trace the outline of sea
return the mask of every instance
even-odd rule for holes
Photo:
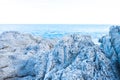
[[[0,34],[6,31],[17,31],[21,33],[28,33],[33,35],[34,36],[40,36],[44,38],[60,38],[66,35],[77,33],[78,34],[85,35],[89,35],[91,36],[94,43],[99,44],[98,40],[103,36],[108,35],[110,34],[108,34],[109,32],[109,28],[113,25],[105,24],[0,24]]]

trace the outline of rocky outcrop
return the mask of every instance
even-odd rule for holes
[[[23,34],[16,32],[5,32],[0,35],[0,80],[119,80],[116,70],[113,70],[112,62],[111,61],[109,57],[113,56],[112,51],[110,55],[106,56],[105,52],[101,51],[102,50],[98,46],[93,43],[90,36],[76,34],[68,35],[59,40],[51,39],[45,39],[38,37],[33,37],[32,35],[28,34]]]
[[[51,40],[43,39],[39,37],[33,37],[32,35],[28,34],[22,34],[17,32],[11,31],[9,32],[5,32],[0,35],[0,80],[20,80],[18,79],[25,80],[23,79],[28,80],[32,80],[32,78],[35,79],[35,73],[33,67],[35,66],[36,62],[36,58],[33,57],[39,53],[42,53],[40,54],[47,52],[53,48],[54,46],[54,44],[56,40],[52,40],[51,38]]]
[[[115,74],[119,76],[120,74],[120,26],[113,26],[110,28],[109,35],[105,36],[104,36],[98,41],[101,42],[100,48],[101,48],[103,52],[106,56],[108,58],[111,60],[113,69],[115,73]]]
[[[46,74],[44,79],[47,80],[112,80],[117,79],[116,75],[113,72],[110,60],[106,58],[104,54],[101,51],[98,46],[94,44],[89,36],[71,35],[69,36],[64,38],[57,44],[55,48],[49,55],[48,65],[47,70],[47,74]]]

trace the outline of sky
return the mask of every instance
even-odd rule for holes
[[[120,4],[119,6],[120,0],[0,0],[0,24],[120,24]]]

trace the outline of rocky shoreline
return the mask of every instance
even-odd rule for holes
[[[55,39],[45,39],[41,37],[36,37],[29,34],[24,34],[17,32],[14,31],[4,32],[0,35],[0,80],[120,80],[120,30],[120,26],[112,26],[109,31],[109,35],[105,36],[104,36],[98,41],[102,44],[100,46],[95,44],[92,40],[90,36],[86,35],[73,34],[65,36],[59,40]]]

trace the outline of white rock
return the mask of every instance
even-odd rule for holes
[[[113,64],[110,59],[105,56],[108,53],[104,54],[99,47],[93,43],[90,36],[84,35],[75,34],[71,35],[68,35],[64,37],[60,40],[52,39],[45,39],[37,37],[33,37],[32,35],[28,34],[23,34],[16,32],[4,32],[4,33],[0,35],[0,80],[119,80],[114,69],[117,69],[112,66],[112,64]],[[107,45],[106,44],[102,49],[108,51],[105,49]],[[108,45],[108,47],[111,51],[111,45]],[[114,55],[112,52],[109,56],[110,57]],[[109,44],[109,42],[107,43],[106,41],[103,43]]]

